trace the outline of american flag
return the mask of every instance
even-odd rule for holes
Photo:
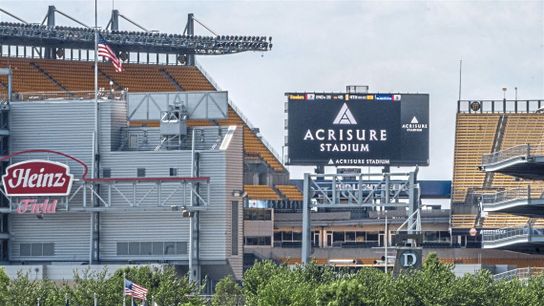
[[[123,70],[122,63],[115,53],[110,47],[107,43],[107,42],[100,34],[97,46],[98,50],[98,55],[110,60],[115,68],[116,72],[122,72]]]
[[[124,295],[127,296],[131,296],[137,299],[144,300],[146,300],[146,296],[148,292],[149,291],[145,288],[129,280],[125,279],[124,282]]]

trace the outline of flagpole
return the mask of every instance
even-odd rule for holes
[[[123,306],[126,306],[126,302],[125,289],[126,278],[126,274],[124,271],[123,276]]]
[[[95,104],[97,104],[98,100],[98,67],[97,62],[98,64],[98,57],[97,52],[98,52],[97,48],[98,36],[97,13],[97,0],[95,0],[95,7],[94,5],[95,11],[95,25],[94,54],[94,82],[95,100]]]

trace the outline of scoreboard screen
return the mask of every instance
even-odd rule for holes
[[[424,94],[312,93],[286,93],[288,100],[288,124],[287,129],[288,165],[368,166],[425,166],[429,165],[429,94]]]

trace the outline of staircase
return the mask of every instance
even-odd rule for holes
[[[504,115],[501,115],[498,122],[494,140],[491,152],[492,154],[501,150],[502,144],[507,123],[507,116],[503,114]],[[490,188],[492,184],[493,180],[494,174],[493,172],[486,172],[483,187],[486,188]]]

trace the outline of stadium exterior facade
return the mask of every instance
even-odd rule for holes
[[[9,206],[1,210],[7,215],[9,237],[6,255],[11,265],[52,265],[61,263],[75,267],[90,264],[124,264],[167,263],[179,266],[181,271],[187,270],[191,250],[197,254],[193,259],[212,280],[231,273],[240,279],[242,271],[242,201],[236,191],[242,190],[242,133],[234,126],[190,127],[182,148],[161,147],[161,127],[128,127],[128,101],[123,96],[119,99],[99,101],[98,117],[99,126],[96,143],[94,137],[95,101],[75,100],[15,101],[10,103],[9,117],[10,153],[29,152],[11,157],[11,163],[29,160],[51,160],[67,165],[76,179],[71,193],[65,197],[59,197],[56,212],[44,214],[20,211],[21,201],[11,196]],[[88,166],[88,172],[92,175],[94,165],[98,172],[90,179],[84,177],[85,167],[70,158],[75,158]],[[196,229],[190,225],[196,214],[200,215]],[[97,156],[93,162],[95,142],[98,146]],[[145,140],[140,137],[131,139],[130,135],[145,135]],[[56,155],[56,151],[70,156]],[[191,138],[198,137],[197,145]]]

